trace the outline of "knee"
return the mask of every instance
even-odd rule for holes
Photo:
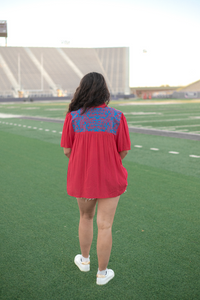
[[[87,220],[93,220],[94,216],[95,213],[89,212],[91,213],[86,212],[88,213],[83,212],[85,213],[81,212],[80,214],[80,218]]]
[[[105,220],[97,219],[97,222],[98,230],[106,230],[111,229],[112,225],[111,223]]]

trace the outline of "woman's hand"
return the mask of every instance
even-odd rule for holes
[[[71,150],[71,148],[64,148],[64,154],[69,158],[70,158]]]

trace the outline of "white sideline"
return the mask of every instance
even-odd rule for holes
[[[23,117],[21,115],[17,115],[9,114],[0,113],[0,119],[3,118],[1,119],[12,118],[18,118]]]

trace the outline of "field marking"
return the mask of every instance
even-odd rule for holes
[[[123,103],[117,104],[120,106],[124,106],[135,105],[137,106],[144,105],[146,106],[151,105],[149,106],[154,105],[163,105],[174,104],[178,104],[180,103],[172,102],[128,102],[130,103],[125,103],[121,104]],[[181,102],[180,104],[182,104]]]
[[[157,127],[157,130],[159,128],[160,130],[164,129],[162,130],[176,130],[176,128],[175,127]],[[189,131],[189,129],[178,129],[184,131]],[[178,131],[178,130],[177,129],[177,131]]]
[[[19,118],[23,116],[19,115],[9,114],[4,113],[0,113],[0,117],[1,119],[12,118]]]
[[[25,110],[31,110],[40,109],[40,107],[29,107],[23,108],[23,107],[20,109]]]
[[[11,125],[16,126],[18,125],[19,127],[22,126],[25,128],[25,127],[30,128],[32,128],[32,126],[30,126],[18,124],[14,123],[16,124],[5,122],[0,121],[0,123],[4,124],[8,124]],[[200,156],[196,155],[189,155],[189,157],[194,158],[200,158]],[[179,154],[179,152],[174,151],[170,151],[167,153],[172,154]],[[144,146],[140,145],[134,145],[134,147],[138,148],[142,148]],[[150,150],[155,151],[159,151],[159,149],[157,148],[150,148]],[[46,133],[47,132],[51,131],[49,129],[45,129]],[[58,132],[56,130],[52,130],[53,134],[54,133]],[[38,130],[43,130],[43,128],[39,128]],[[33,127],[33,129],[37,129],[37,127]],[[59,134],[62,134],[62,131],[60,131]]]
[[[194,103],[200,103],[200,99],[195,99],[189,100],[183,99],[179,100],[179,99],[177,100],[163,100],[157,101],[143,100],[139,100],[139,102],[136,100],[132,100],[132,102],[120,103],[115,102],[115,104],[120,106],[135,105],[160,105],[177,104]]]
[[[199,112],[194,113],[194,112],[183,113],[177,114],[169,114],[165,111],[164,113],[163,111],[164,116],[168,117],[171,116],[169,117],[174,116],[185,116],[194,117],[190,115],[195,114],[199,115]]]
[[[200,116],[193,116],[191,117],[189,118],[191,119],[200,119]]]
[[[189,157],[194,158],[200,158],[200,156],[196,155],[189,155]],[[170,151],[167,153],[174,154],[181,154],[178,152],[174,151]],[[134,145],[134,147],[138,148],[142,148],[144,146],[140,145]],[[158,148],[150,148],[150,150],[156,151],[160,151],[159,150]]]
[[[179,130],[175,129],[176,132],[188,132],[190,130],[186,129],[177,129]]]
[[[63,108],[54,108],[50,109],[45,109],[45,111],[65,111],[67,109]]]
[[[179,121],[187,121],[192,119],[184,118],[186,119],[169,119],[155,120],[150,120],[140,121],[142,120],[138,121],[128,121],[128,123],[135,123],[133,124],[138,123],[147,123],[152,122],[150,123],[154,122],[152,123],[157,122],[169,122],[176,121],[174,122]],[[200,126],[200,125],[196,125],[196,126]],[[190,125],[193,126],[195,125]]]
[[[163,113],[153,112],[127,112],[129,113],[126,112],[122,114],[127,115],[163,115]]]
[[[25,128],[26,126],[28,129],[32,128],[36,130],[37,129],[41,131],[43,130],[43,128],[39,128],[25,125],[20,124],[16,124],[5,122],[0,121],[0,123],[5,124],[7,124],[21,127],[21,126]],[[51,130],[49,129],[44,129],[44,131],[48,132]],[[56,130],[52,130],[53,133],[57,133],[57,131]],[[62,134],[62,131],[60,131],[59,134]]]
[[[167,153],[174,154],[179,154],[179,152],[174,151],[170,151]]]
[[[187,127],[200,127],[200,125],[199,124],[195,124],[193,125],[182,125],[172,126],[176,128]]]
[[[200,136],[198,133],[194,132],[195,133],[189,132],[178,132],[175,130],[160,130],[157,128],[150,128],[152,129],[147,128],[132,126],[129,125],[129,132],[139,133],[143,133],[152,135],[156,135],[168,137],[174,137],[186,139],[193,140],[200,140]]]

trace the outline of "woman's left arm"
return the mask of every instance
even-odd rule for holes
[[[124,150],[124,151],[119,152],[121,159],[124,159],[127,154],[128,154],[128,150]]]
[[[64,154],[69,158],[70,158],[71,150],[71,148],[63,148],[64,150]]]
[[[128,125],[125,117],[122,112],[122,114],[119,126],[117,132],[116,139],[117,149],[122,159],[127,155],[129,150],[131,149],[131,144],[130,140],[129,131]]]

